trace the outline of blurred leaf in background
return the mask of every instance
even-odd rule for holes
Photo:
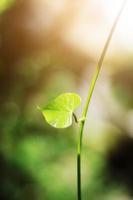
[[[0,14],[10,7],[15,1],[16,0],[0,0]]]

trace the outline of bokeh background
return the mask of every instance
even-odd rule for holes
[[[31,199],[36,200],[72,200],[76,199],[76,153],[77,133],[78,127],[74,123],[70,128],[58,130],[47,125],[37,107],[45,105],[50,99],[63,92],[77,92],[82,98],[82,104],[81,108],[77,110],[77,116],[81,116],[81,111],[85,101],[93,72],[114,19],[123,1],[121,0],[28,0],[0,0],[0,200],[27,200]],[[125,8],[114,35],[107,54],[102,71],[95,90],[88,115],[83,143],[82,178],[83,200],[133,200],[133,21],[133,1],[129,0]]]

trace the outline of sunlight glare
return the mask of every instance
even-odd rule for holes
[[[133,13],[133,0],[128,0],[127,3],[127,4],[121,17],[121,21],[120,19],[119,25],[117,29],[117,40],[129,49],[131,48],[132,50],[133,46]],[[105,14],[106,12],[106,17],[108,17],[108,20],[112,22],[112,21],[116,15],[123,1],[124,0],[104,0],[103,2],[104,10]]]

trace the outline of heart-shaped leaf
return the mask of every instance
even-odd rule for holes
[[[48,123],[52,126],[56,128],[64,128],[69,127],[72,123],[72,119],[73,111],[81,104],[81,100],[80,96],[74,93],[64,93],[58,96],[47,104],[41,111],[47,122]]]

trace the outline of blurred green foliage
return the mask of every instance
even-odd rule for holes
[[[12,5],[15,1],[16,0],[0,0],[0,15],[2,13]]]

